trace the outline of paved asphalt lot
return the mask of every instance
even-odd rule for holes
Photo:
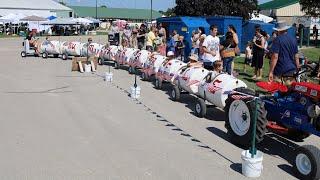
[[[127,70],[117,70],[111,69],[114,74],[114,82],[106,84],[100,76],[108,70],[108,66],[99,66],[96,74],[71,72],[71,61],[64,61],[60,59],[51,58],[44,60],[40,57],[20,58],[20,52],[22,39],[0,39],[0,65],[0,115],[1,119],[0,132],[0,179],[28,179],[32,180],[55,179],[112,179],[120,180],[129,179],[168,179],[197,179],[201,180],[214,179],[246,179],[241,173],[241,163],[240,154],[243,149],[237,147],[229,142],[224,125],[224,114],[221,110],[213,109],[209,111],[210,115],[206,118],[197,118],[193,113],[193,104],[196,99],[188,95],[183,96],[182,102],[174,102],[170,100],[167,92],[169,85],[165,86],[164,90],[155,90],[153,83],[137,80],[142,89],[140,103],[129,98],[127,92],[133,84],[134,76],[128,74]],[[270,133],[259,147],[264,153],[263,170],[261,179],[294,179],[291,162],[293,149],[297,144]],[[311,144],[319,146],[319,139],[312,135],[303,142],[298,144]],[[103,43],[103,36],[93,38],[97,42]],[[79,40],[79,37],[64,37],[63,39]],[[81,37],[84,42],[86,37]]]

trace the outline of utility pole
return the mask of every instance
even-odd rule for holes
[[[152,15],[153,8],[152,3],[153,5],[152,0],[151,1],[151,24],[152,22],[152,18],[153,20]]]
[[[96,17],[94,18],[98,19],[97,14],[98,9],[98,5],[97,1],[99,0],[96,0]]]

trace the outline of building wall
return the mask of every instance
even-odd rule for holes
[[[55,12],[58,18],[59,17],[70,17],[70,13],[71,13],[71,17],[74,17],[74,15],[73,11],[55,11]]]
[[[281,8],[277,9],[276,12],[276,16],[281,17],[292,16],[290,17],[295,16],[304,16],[305,14],[302,10],[301,12],[301,7],[299,3],[297,3]]]
[[[281,17],[277,17],[277,21],[284,21],[288,24],[286,25],[293,25],[291,24],[296,23],[295,21],[294,23],[294,18],[293,17],[283,16],[279,16]]]

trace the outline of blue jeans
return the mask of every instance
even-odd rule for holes
[[[199,48],[192,48],[191,51],[192,54],[194,54],[198,55],[199,53]]]
[[[230,71],[232,71],[232,67],[233,57],[226,57],[228,58],[223,58],[223,71],[228,73],[230,76],[232,72]]]

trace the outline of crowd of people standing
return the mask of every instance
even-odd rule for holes
[[[125,27],[121,36],[122,45],[129,47],[149,50],[149,51],[158,53],[165,56],[169,55],[186,62],[190,61],[191,54],[193,60],[195,59],[202,64],[203,67],[207,69],[212,70],[216,63],[221,64],[223,71],[231,75],[234,75],[234,58],[240,54],[239,43],[239,38],[236,29],[233,25],[228,25],[228,30],[221,41],[218,35],[218,28],[215,24],[210,26],[210,31],[207,35],[203,26],[192,32],[191,43],[192,41],[192,47],[189,58],[185,56],[186,41],[184,36],[179,35],[177,31],[168,32],[161,23],[156,26],[152,26],[148,28],[145,24],[137,25],[131,27],[127,24]],[[269,79],[272,80],[274,79],[272,75],[279,76],[283,74],[288,74],[286,71],[296,71],[299,66],[295,56],[298,53],[297,42],[286,33],[288,29],[275,29],[271,36],[266,33],[260,26],[255,26],[255,35],[252,40],[253,41],[248,42],[245,52],[245,64],[244,71],[245,73],[250,65],[253,69],[254,73],[251,79],[258,80],[262,79],[263,75],[262,71],[264,64],[264,59],[267,57],[270,61]],[[278,40],[283,38],[291,43],[285,44],[286,43]],[[110,31],[118,31],[114,25]],[[282,25],[280,21],[280,26]]]

